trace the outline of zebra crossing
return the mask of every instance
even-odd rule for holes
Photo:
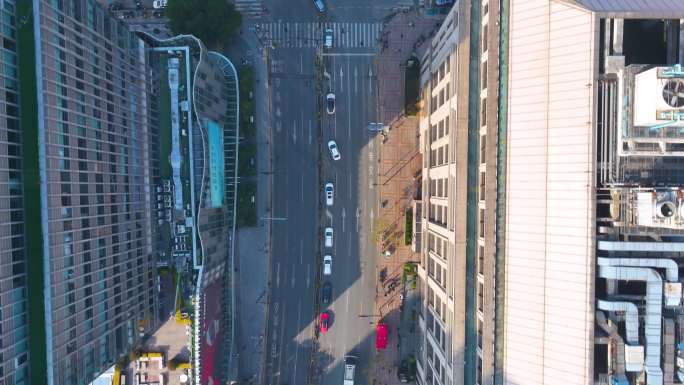
[[[261,0],[234,0],[235,9],[241,13],[245,17],[252,18],[256,18],[261,17],[262,13],[263,7]]]
[[[333,48],[355,48],[374,47],[381,36],[382,28],[382,23],[342,22],[325,23],[319,22],[279,22],[261,23],[254,24],[254,31],[262,41],[270,43],[277,47],[292,48],[312,48],[322,45],[324,30],[333,29]]]

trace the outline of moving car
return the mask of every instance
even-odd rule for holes
[[[381,350],[386,349],[387,345],[388,333],[388,328],[386,324],[382,323],[378,323],[376,327],[376,350]]]
[[[325,334],[329,329],[330,325],[330,317],[329,312],[325,311],[320,314],[319,321],[320,330],[321,334]]]
[[[331,115],[335,113],[335,94],[333,93],[328,93],[326,96],[326,110],[329,115]]]
[[[332,206],[333,204],[334,189],[333,184],[329,182],[330,183],[326,183],[324,190],[325,190],[326,206]]]
[[[164,8],[167,6],[168,0],[154,0],[153,3],[153,8],[158,9]]]
[[[322,302],[326,304],[330,303],[332,298],[332,284],[329,282],[325,282],[322,287]]]
[[[333,30],[329,28],[327,28],[324,33],[324,48],[329,49],[333,48]]]
[[[326,275],[331,275],[332,263],[332,259],[331,255],[326,255],[324,256],[323,265],[323,274]]]
[[[325,6],[322,0],[314,0],[314,4],[319,12],[321,12],[321,13],[325,11]]]
[[[333,160],[337,160],[341,159],[341,156],[336,143],[333,139],[328,142],[328,147],[330,152],[333,159]]]
[[[357,357],[352,355],[345,356],[344,372],[343,385],[354,385],[355,367],[356,367]]]
[[[326,227],[324,231],[325,245],[325,247],[332,248],[333,246],[333,228],[331,227]]]

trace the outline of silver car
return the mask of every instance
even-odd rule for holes
[[[324,11],[325,13],[325,5],[322,0],[314,0],[314,4],[319,12],[323,13]]]
[[[333,246],[333,236],[334,232],[332,227],[326,227],[324,233],[325,243],[325,247],[332,248]]]
[[[333,206],[334,188],[332,183],[326,183],[325,187],[325,191],[326,205],[328,206]]]
[[[339,150],[335,141],[331,139],[328,143],[328,147],[332,157],[336,161],[341,159],[341,156]]]

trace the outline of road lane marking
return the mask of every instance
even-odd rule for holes
[[[296,266],[294,265],[292,265],[293,269],[292,272],[291,281],[291,285],[294,289],[295,283],[295,274]]]
[[[344,87],[343,80],[344,74],[341,66],[340,68],[340,85],[341,91],[339,92],[344,92]]]
[[[303,74],[303,53],[300,53],[300,74]]]
[[[357,93],[358,93],[358,74],[357,67],[354,67],[354,92]]]
[[[312,123],[311,119],[309,119],[308,134],[308,142],[310,146],[312,142]]]
[[[280,264],[279,261],[276,265],[276,272],[277,270],[276,277],[276,287],[279,287],[280,283]],[[277,303],[276,304],[277,306]]]
[[[347,127],[348,139],[348,143],[352,142],[351,141],[351,108],[347,108],[348,122]],[[347,105],[351,107],[351,94],[347,92]],[[348,58],[347,63],[347,73],[351,72],[350,71],[350,61]],[[349,89],[350,87],[350,80],[348,75],[347,80],[348,84],[347,85]]]
[[[295,340],[295,357],[294,368],[293,379],[292,384],[296,384],[297,362],[298,353],[299,347],[299,342],[296,337]],[[301,318],[301,302],[298,302],[298,314],[296,330],[300,330]]]
[[[300,264],[304,263],[303,262],[303,239],[300,239]]]
[[[310,264],[307,264],[307,275],[306,282],[307,288],[310,287],[311,280],[310,273]]]
[[[297,140],[297,136],[296,132],[297,130],[296,126],[296,122],[297,121],[293,120],[293,124],[292,135],[293,141],[296,145]]]
[[[346,231],[345,230],[345,220],[346,214],[345,209],[343,206],[341,215],[342,219],[342,232]]]

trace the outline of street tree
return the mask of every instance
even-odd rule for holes
[[[166,15],[169,20],[169,26],[174,34],[191,34],[202,40],[207,47],[214,49],[218,48],[227,42],[240,27],[242,23],[242,15],[235,9],[233,4],[225,0],[169,0],[166,9]]]

